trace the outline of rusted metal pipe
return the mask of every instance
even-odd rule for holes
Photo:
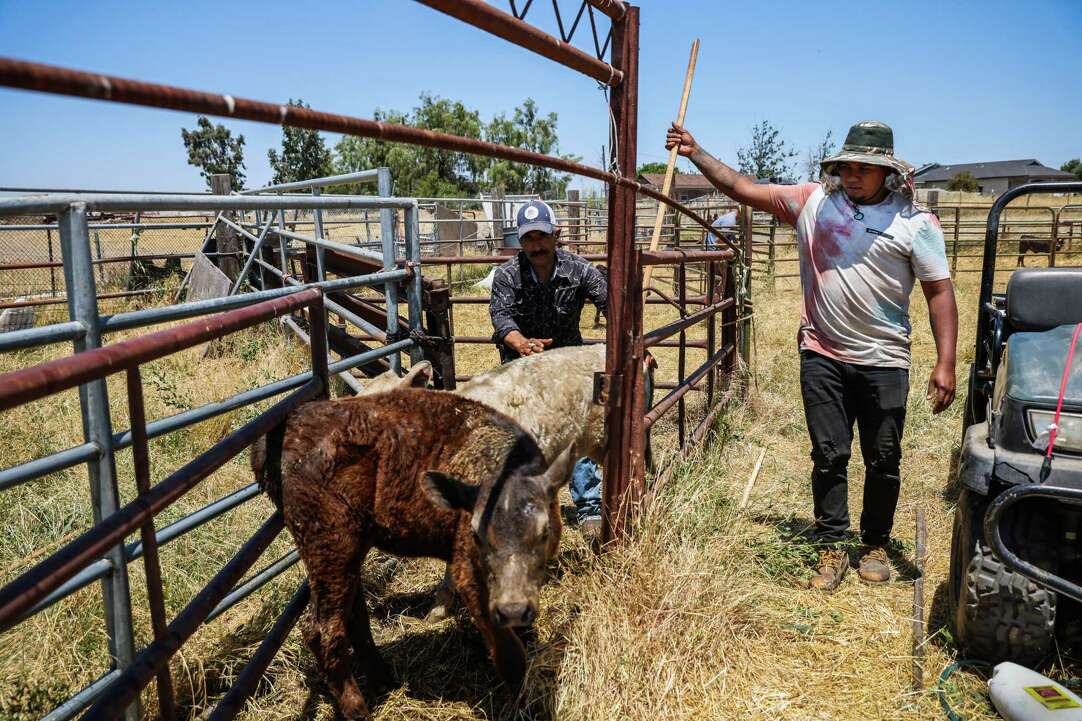
[[[127,385],[130,425],[133,437],[133,462],[138,493],[142,495],[150,490],[150,470],[148,438],[140,369],[136,367],[127,370]],[[140,526],[148,599],[150,607],[152,631],[156,642],[163,642],[167,632],[167,623],[164,604],[162,576],[158,552],[157,535],[152,516]],[[161,718],[165,721],[172,721],[177,718],[173,686],[169,666],[165,665],[157,674],[157,688]]]
[[[203,318],[178,326],[9,373],[0,376],[0,412],[117,372],[122,371],[271,319],[312,302],[321,296],[320,288],[313,288],[208,318]]]
[[[27,611],[83,568],[104,555],[107,550],[121,542],[144,522],[181,497],[197,484],[284,420],[300,404],[313,398],[322,391],[323,384],[317,379],[312,379],[298,390],[182,467],[154,487],[108,517],[0,589],[0,633],[9,629]]]
[[[491,336],[466,336],[456,335],[452,337],[456,343],[471,344],[493,344]],[[676,348],[679,347],[679,342],[674,340],[663,340],[651,344],[651,346],[670,347]],[[685,344],[688,348],[705,348],[707,343],[703,340],[687,340]],[[583,338],[583,345],[592,345],[606,343],[605,339],[597,338]],[[372,336],[363,336],[356,339],[363,341],[368,341],[381,340]]]
[[[277,125],[303,128],[450,150],[530,164],[592,178],[635,190],[683,213],[731,248],[732,242],[690,208],[635,181],[633,169],[619,175],[596,168],[522,149],[435,131],[297,107],[140,81],[0,57],[0,85],[44,92],[241,119]]]
[[[731,249],[715,250],[689,250],[642,251],[641,256],[643,266],[678,264],[700,261],[709,261],[726,260],[734,257],[734,253]]]
[[[661,345],[663,340],[705,319],[710,318],[719,312],[732,307],[735,302],[733,298],[728,298],[719,302],[701,309],[685,317],[647,333],[643,340],[645,348]]]
[[[502,11],[482,0],[417,0],[423,4],[464,22],[586,75],[607,86],[616,86],[623,80],[623,73],[612,66],[544,32],[508,13]],[[605,6],[610,3],[598,3]]]
[[[62,295],[61,297],[37,300],[18,301],[0,304],[0,310],[10,308],[15,308],[33,306],[60,305],[64,305],[68,303],[68,299]],[[95,297],[99,300],[123,298],[139,296],[161,292],[161,289],[148,289],[144,290],[113,293],[99,294]]]
[[[689,391],[692,385],[696,383],[718,364],[734,351],[734,344],[728,344],[707,360],[689,376],[687,380],[681,383],[653,407],[645,416],[645,426],[648,428],[670,409],[673,405]]]
[[[307,579],[300,586],[287,606],[270,629],[249,661],[242,670],[229,690],[218,703],[206,721],[227,721],[234,718],[243,708],[247,700],[255,691],[260,680],[271,662],[307,605],[310,597],[310,590]]]
[[[629,533],[645,492],[645,435],[643,423],[644,400],[641,337],[642,330],[641,275],[635,241],[635,196],[623,182],[610,189],[607,246],[609,258],[608,309],[605,378],[609,388],[606,415],[609,448],[605,460],[602,506],[602,537],[604,542],[623,538]],[[637,150],[639,9],[630,6],[624,21],[613,25],[612,62],[625,71],[625,80],[611,91],[610,110],[613,122],[613,156],[622,179],[635,176]]]
[[[176,253],[174,254],[163,254],[128,256],[108,257],[90,260],[93,265],[129,262],[137,260],[190,259],[195,257],[193,253]],[[62,268],[64,263],[57,261],[50,262],[21,263],[11,264],[0,264],[0,272],[7,271],[53,268]],[[205,255],[213,257],[219,257],[228,255],[239,256],[239,252],[232,253],[209,253]]]
[[[586,4],[596,9],[615,21],[622,20],[627,11],[627,5],[621,0],[585,0]]]
[[[157,672],[195,632],[218,603],[227,594],[278,535],[284,526],[281,512],[275,512],[177,616],[169,626],[167,638],[152,643],[139,654],[134,662],[120,677],[110,684],[80,721],[113,721],[140,692]]]

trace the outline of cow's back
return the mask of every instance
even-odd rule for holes
[[[486,404],[514,419],[523,429],[534,437],[549,460],[569,445],[578,444],[581,455],[591,455],[604,445],[604,423],[603,408],[592,403],[594,372],[605,369],[605,346],[597,344],[587,346],[565,347],[518,359],[487,372],[461,385],[456,393]]]

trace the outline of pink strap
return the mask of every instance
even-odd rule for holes
[[[1049,438],[1049,443],[1046,454],[1047,458],[1051,459],[1053,455],[1053,450],[1058,431],[1061,412],[1074,354],[1078,339],[1082,330],[1082,322],[1075,326],[1067,356],[1065,368],[1062,376],[1060,389],[1053,424]]]

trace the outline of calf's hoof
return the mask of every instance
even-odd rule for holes
[[[425,617],[425,622],[431,624],[439,623],[444,620],[449,616],[449,612],[447,606],[440,604],[436,604]]]

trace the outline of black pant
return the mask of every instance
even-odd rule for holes
[[[901,445],[909,383],[907,369],[856,365],[838,361],[807,350],[801,352],[801,386],[807,424],[812,444],[812,485],[817,538],[826,544],[842,541],[849,526],[847,468],[851,453],[854,419],[857,423],[865,466],[865,483],[860,523],[862,542],[871,545],[884,545],[889,539],[900,488]]]

